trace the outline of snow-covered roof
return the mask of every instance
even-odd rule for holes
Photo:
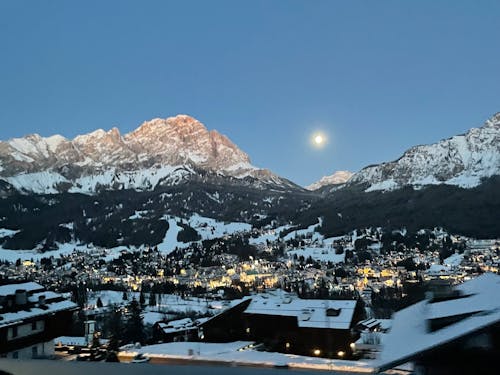
[[[392,329],[387,336],[381,355],[375,366],[382,370],[407,362],[419,354],[430,350],[500,322],[500,276],[493,274],[485,274],[475,279],[471,280],[456,287],[462,294],[462,298],[447,300],[439,302],[422,301],[396,313],[394,317]],[[431,332],[428,328],[430,320],[454,316],[469,313],[473,314],[457,322]]]
[[[158,324],[159,326],[165,334],[173,333],[192,329],[196,329],[197,327],[191,318],[185,318],[183,319],[171,321],[167,323],[163,323],[163,322]]]
[[[25,290],[28,292],[36,291],[40,291],[44,289],[44,287],[37,283],[33,282],[24,282],[26,283],[12,284],[11,284],[0,286],[0,296],[4,296],[13,295],[15,294],[16,290]]]
[[[54,341],[56,345],[71,346],[86,346],[87,342],[85,337],[78,337],[62,336],[54,339]]]
[[[390,329],[390,328],[392,324],[392,320],[390,319],[379,319],[369,318],[367,319],[359,322],[358,325],[363,326],[371,330],[377,328],[377,329],[386,330]]]
[[[76,309],[77,305],[71,301],[63,300],[65,301],[56,302],[46,305],[45,309],[35,307],[28,310],[23,310],[15,312],[6,313],[0,314],[3,319],[0,320],[0,327],[3,327],[17,324],[21,321],[27,319],[45,315],[65,310],[69,310]]]
[[[268,294],[259,295],[252,297],[252,301],[245,311],[248,314],[274,315],[281,316],[289,316],[296,317],[298,326],[304,328],[317,328],[346,329],[350,328],[357,301],[353,300],[336,300],[300,299],[293,295],[284,293],[272,294]]]
[[[45,292],[41,292],[35,293],[31,296],[28,298],[29,302],[35,303],[39,301],[39,297],[43,296],[45,297],[45,301],[48,302],[51,300],[57,299],[62,297],[62,295],[51,291],[43,291]]]

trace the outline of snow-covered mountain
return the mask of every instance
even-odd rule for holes
[[[483,178],[488,178],[500,174],[500,113],[497,113],[481,127],[473,128],[463,135],[458,135],[431,145],[423,145],[414,147],[405,152],[400,158],[395,161],[366,167],[352,177],[347,185],[351,186],[359,184],[369,185],[365,191],[375,191],[380,190],[384,191],[397,189],[406,186],[412,186],[417,189],[423,186],[441,184],[454,185],[466,188],[478,186]]]
[[[160,185],[175,185],[192,178],[206,178],[211,175],[221,178],[228,178],[237,183],[250,185],[260,188],[268,187],[293,188],[297,186],[265,169],[259,169],[252,165],[248,156],[226,137],[214,130],[210,131],[199,121],[187,115],[179,115],[165,119],[155,119],[145,122],[135,130],[122,136],[117,128],[106,131],[100,129],[88,134],[77,136],[73,141],[58,135],[45,138],[35,134],[0,142],[0,179],[19,191],[29,193],[55,193],[64,191],[91,194],[101,190],[133,189],[142,191],[151,190]]]
[[[353,175],[353,173],[349,171],[337,171],[331,175],[322,177],[320,180],[310,185],[305,187],[307,190],[314,191],[326,186],[345,184]]]

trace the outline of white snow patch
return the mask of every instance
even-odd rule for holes
[[[19,230],[13,230],[2,228],[0,228],[0,238],[7,237],[11,237],[15,235],[17,233],[21,231]]]
[[[369,188],[365,190],[365,192],[369,192],[383,190],[388,191],[397,189],[399,186],[393,179],[389,179],[378,183],[372,184]]]
[[[165,216],[162,218],[168,222],[169,227],[162,243],[158,245],[158,250],[165,254],[169,254],[177,248],[186,248],[191,244],[177,241],[177,235],[183,228],[177,225],[178,219],[172,218]]]

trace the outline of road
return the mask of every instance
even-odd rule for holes
[[[311,375],[314,371],[291,370],[255,367],[242,367],[199,365],[165,365],[144,363],[140,364],[113,363],[97,362],[72,362],[53,360],[37,360],[27,361],[0,359],[0,370],[6,371],[14,375],[85,375],[92,374],[96,375],[100,374],[111,375],[158,375],[164,374],[173,375],[211,375],[215,374],[220,375],[283,375],[284,372],[290,373],[292,371],[294,375]],[[332,375],[345,375],[347,373],[335,372],[327,372]],[[355,373],[348,373],[352,375]]]

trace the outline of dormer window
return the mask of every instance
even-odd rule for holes
[[[332,308],[328,308],[326,311],[326,316],[331,317],[338,317],[340,315],[341,311],[340,307],[339,309]]]

